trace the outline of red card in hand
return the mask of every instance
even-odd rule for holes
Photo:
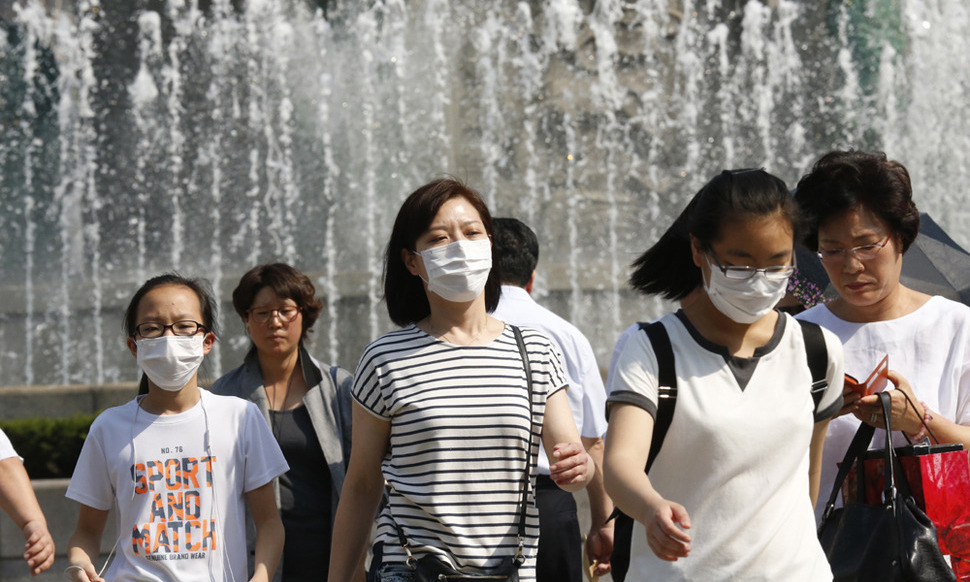
[[[859,393],[862,396],[868,396],[883,391],[886,387],[888,383],[888,353],[883,358],[865,381],[866,382],[860,383],[851,376],[846,373],[845,380],[845,386]]]

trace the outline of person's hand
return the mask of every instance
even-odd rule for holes
[[[55,551],[54,544],[47,527],[42,521],[33,520],[27,522],[22,530],[26,541],[24,558],[34,577],[47,570],[53,564]]]
[[[105,582],[104,579],[97,575],[96,567],[88,561],[86,564],[72,564],[66,569],[66,573],[69,574],[70,578],[73,582]]]
[[[667,561],[674,561],[688,556],[691,549],[691,536],[683,530],[691,528],[689,516],[685,508],[677,503],[660,498],[652,507],[652,515],[645,525],[648,545],[658,558]]]
[[[856,412],[858,402],[862,397],[860,393],[853,389],[850,385],[846,384],[843,390],[843,405],[836,415],[836,417]]]
[[[915,395],[907,380],[895,370],[888,370],[888,376],[895,389],[886,391],[890,397],[891,407],[891,418],[893,430],[901,430],[909,434],[917,434],[922,426],[923,412],[922,405]],[[877,394],[859,398],[854,404],[853,414],[861,421],[877,428],[886,428],[881,405]],[[909,400],[915,405],[916,409],[910,404]]]
[[[611,572],[611,563],[610,561],[614,546],[614,527],[615,521],[611,520],[600,527],[591,529],[586,539],[585,548],[586,553],[592,566],[591,573],[594,577],[602,576]]]
[[[550,477],[559,486],[585,482],[590,464],[590,459],[584,447],[579,443],[559,443],[554,446],[553,455],[555,463],[550,466]]]

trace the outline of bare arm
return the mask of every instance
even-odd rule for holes
[[[691,538],[684,530],[690,528],[690,520],[685,508],[681,505],[663,498],[653,487],[644,470],[649,452],[654,422],[653,417],[643,409],[629,404],[617,403],[612,406],[604,457],[604,482],[606,489],[618,507],[628,515],[646,526],[648,544],[659,558],[670,561],[688,556]]]
[[[24,557],[32,574],[36,576],[50,567],[54,559],[54,544],[47,527],[47,523],[39,505],[22,462],[15,456],[0,461],[0,505],[22,532],[26,541]]]
[[[582,437],[582,442],[588,454],[594,461],[595,471],[586,489],[589,500],[591,521],[590,530],[587,536],[586,545],[586,552],[592,562],[596,562],[595,574],[599,576],[604,575],[610,571],[610,557],[613,551],[614,531],[614,521],[606,521],[609,517],[613,510],[613,503],[607,494],[603,482],[604,443],[602,438],[594,438]]]
[[[74,582],[103,582],[102,578],[97,575],[97,570],[93,562],[100,554],[100,544],[104,528],[109,514],[108,510],[99,510],[81,503],[77,526],[68,543],[68,561],[71,566],[79,566],[82,570],[70,567],[69,574]]]
[[[563,490],[574,492],[583,489],[592,478],[595,471],[594,463],[583,447],[567,398],[566,390],[559,390],[547,399],[542,430],[542,442],[550,462],[551,479]]]
[[[328,580],[332,582],[350,582],[358,572],[367,548],[371,529],[384,489],[384,481],[381,471],[381,462],[388,448],[390,429],[390,423],[373,415],[354,401],[353,408],[351,458],[341,493],[334,524]]]
[[[810,447],[810,466],[809,470],[810,488],[810,496],[813,508],[817,503],[819,493],[824,442],[828,426],[830,420],[827,419],[822,421],[815,423]]]
[[[255,560],[255,569],[251,582],[269,582],[274,576],[282,554],[285,538],[285,532],[275,500],[273,485],[272,481],[246,493],[246,501],[256,527]]]

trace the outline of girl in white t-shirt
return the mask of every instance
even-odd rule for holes
[[[643,526],[634,528],[630,565],[626,580],[771,580],[828,581],[833,576],[816,536],[812,508],[817,489],[821,446],[829,419],[841,406],[842,376],[841,345],[831,333],[823,332],[828,354],[826,389],[817,405],[811,395],[812,380],[801,330],[793,319],[772,309],[785,292],[793,266],[797,213],[785,183],[762,170],[723,171],[702,188],[664,236],[635,262],[631,282],[638,291],[677,300],[692,297],[679,311],[660,319],[672,345],[678,392],[672,421],[648,476],[644,471],[651,445],[658,400],[658,364],[654,349],[644,332],[627,337],[608,382],[609,425],[604,462],[605,485],[616,505]]]
[[[66,495],[81,504],[77,527],[69,542],[67,571],[75,582],[154,580],[205,581],[243,581],[247,575],[245,505],[251,511],[257,530],[255,581],[270,581],[282,552],[284,532],[274,499],[272,479],[288,470],[283,455],[254,404],[234,397],[216,396],[198,388],[198,368],[214,344],[215,302],[199,282],[174,275],[163,275],[147,281],[135,294],[125,315],[128,348],[144,372],[142,382],[148,393],[124,405],[105,410],[91,426]],[[115,557],[103,579],[93,563],[99,556],[103,530],[111,508],[115,507],[119,539],[112,544]]]
[[[912,198],[911,180],[904,165],[887,159],[886,154],[835,150],[818,159],[811,172],[800,180],[795,198],[809,219],[807,243],[817,253],[838,297],[830,303],[818,305],[797,316],[832,330],[845,344],[846,372],[862,382],[885,355],[889,356],[893,426],[897,445],[906,444],[901,431],[916,441],[929,438],[935,443],[961,443],[970,450],[970,307],[938,296],[929,296],[900,283],[903,256],[919,234],[920,214]],[[862,421],[878,428],[885,427],[877,395],[862,397],[847,387],[841,415],[832,421],[823,452],[822,495],[828,495],[847,447]],[[879,430],[872,440],[881,448],[884,437]],[[815,508],[819,518],[824,507]]]

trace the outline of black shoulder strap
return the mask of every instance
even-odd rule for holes
[[[816,411],[827,386],[826,374],[828,359],[827,350],[823,333],[820,326],[811,322],[796,319],[800,325],[806,350],[807,359],[812,378],[811,392]]]
[[[645,469],[648,473],[660,450],[672,420],[677,397],[677,381],[675,369],[673,352],[669,337],[662,323],[658,322],[650,323],[638,323],[640,329],[645,332],[649,339],[658,363],[658,395],[657,410],[649,454]]]

